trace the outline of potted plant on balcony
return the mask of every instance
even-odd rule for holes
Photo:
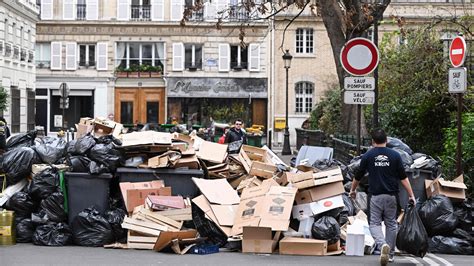
[[[128,77],[128,72],[126,68],[122,66],[118,66],[117,68],[116,66],[115,72],[115,76],[118,77],[124,77],[124,78]]]
[[[161,66],[150,66],[150,77],[157,78],[158,78],[162,76],[162,70]]]
[[[130,72],[129,73],[128,77],[133,78],[138,78],[139,76],[139,66],[135,65],[131,65],[129,69]]]
[[[139,66],[140,77],[146,77],[146,78],[150,77],[150,68],[151,68],[153,67],[147,64],[143,64]]]

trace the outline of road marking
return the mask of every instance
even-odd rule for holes
[[[444,265],[449,266],[453,266],[453,264],[452,264],[447,260],[443,258],[442,258],[430,253],[426,254],[426,256],[428,256],[439,261]]]
[[[423,265],[423,263],[421,263],[415,258],[407,256],[403,256],[403,257],[416,265]]]
[[[424,261],[430,265],[433,266],[438,266],[440,265],[431,259],[425,256],[424,258],[423,256],[423,261]]]
[[[453,55],[459,55],[463,53],[463,49],[453,49],[451,53]]]

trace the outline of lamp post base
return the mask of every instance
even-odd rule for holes
[[[287,127],[284,134],[284,141],[283,146],[282,155],[291,155],[292,153],[290,146],[290,142],[289,137],[290,135]]]

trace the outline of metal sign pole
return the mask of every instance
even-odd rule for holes
[[[359,104],[357,104],[357,155],[359,156],[361,153],[361,140],[360,142],[361,136],[361,105]]]
[[[456,160],[456,172],[457,176],[461,175],[463,171],[462,168],[462,111],[463,97],[463,93],[457,93],[458,102],[457,115],[457,139]]]

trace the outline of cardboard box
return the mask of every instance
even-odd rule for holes
[[[279,245],[280,255],[306,255],[321,256],[325,256],[327,252],[327,247],[328,245],[326,240],[307,239],[303,238],[289,237],[285,237],[280,241]]]
[[[153,157],[148,160],[148,167],[153,168],[166,168],[175,165],[177,161],[181,158],[181,154],[179,152],[173,151],[168,151],[158,156]]]
[[[223,163],[227,157],[227,145],[220,144],[207,141],[203,141],[199,147],[199,149],[196,154],[200,159],[215,163]]]
[[[185,231],[173,232],[162,232],[156,241],[154,245],[153,250],[158,251],[160,251],[167,247],[169,247],[174,239],[178,239],[179,240],[195,238],[197,235],[197,231],[195,230],[183,230]]]
[[[429,180],[425,180],[426,191],[428,198],[430,198],[436,195],[444,195],[454,201],[461,201],[465,200],[465,191],[467,187],[464,183],[462,174],[452,181],[446,181],[441,178],[437,178],[433,181]]]
[[[302,173],[295,175],[288,175],[288,181],[295,187],[301,189],[313,187],[331,183],[343,181],[342,173],[340,167],[333,169],[319,172],[315,173],[308,172]]]
[[[172,142],[171,134],[162,132],[148,131],[144,131],[142,132],[134,132],[121,135],[122,143],[122,147],[136,146],[139,145],[153,145],[158,144],[167,145],[171,146]]]
[[[80,118],[80,120],[78,124],[76,124],[76,129],[77,133],[76,134],[76,138],[80,138],[84,136],[93,131],[94,127],[94,119],[87,117],[83,117],[85,118]]]
[[[321,213],[337,208],[344,207],[343,197],[341,195],[335,196],[324,199],[314,202],[303,204],[293,206],[292,214],[294,219],[295,218],[299,220],[303,220],[313,216],[317,214]]]
[[[104,119],[96,118],[94,121],[94,136],[97,137],[108,135],[111,135],[113,132],[115,127],[115,123],[112,121],[108,121]]]
[[[200,165],[198,159],[196,155],[191,155],[193,156],[182,157],[178,160],[174,166],[174,168],[178,168],[185,167],[191,169],[200,169]]]
[[[339,239],[336,243],[329,245],[328,243],[326,255],[328,256],[339,255],[343,253],[343,249],[342,251],[341,247]]]
[[[307,189],[298,191],[296,195],[295,200],[297,204],[302,204],[314,202],[326,198],[342,194],[345,192],[344,187],[342,182],[336,180],[336,182],[314,187]]]
[[[264,163],[256,161],[253,161],[251,165],[250,171],[249,174],[251,175],[269,179],[273,177],[275,173],[278,169],[275,165],[271,164]]]
[[[365,237],[364,230],[363,226],[359,225],[355,224],[357,225],[347,225],[346,242],[346,255],[349,256],[364,256]]]
[[[269,227],[276,231],[284,231],[288,230],[289,222],[292,208],[297,189],[288,187],[281,187],[277,182],[272,179],[266,179],[260,186],[247,188],[243,190],[238,210],[232,232],[233,235],[242,234],[244,226]]]
[[[266,253],[271,254],[275,249],[278,242],[280,236],[280,232],[276,232],[274,237],[272,237],[272,229],[268,227],[243,227],[242,252],[245,253]]]
[[[128,212],[133,212],[134,208],[145,203],[145,201],[148,195],[156,195],[171,196],[171,187],[164,187],[164,182],[160,180],[156,181],[146,182],[136,182],[138,183],[124,182],[120,183],[120,187],[123,198]]]

